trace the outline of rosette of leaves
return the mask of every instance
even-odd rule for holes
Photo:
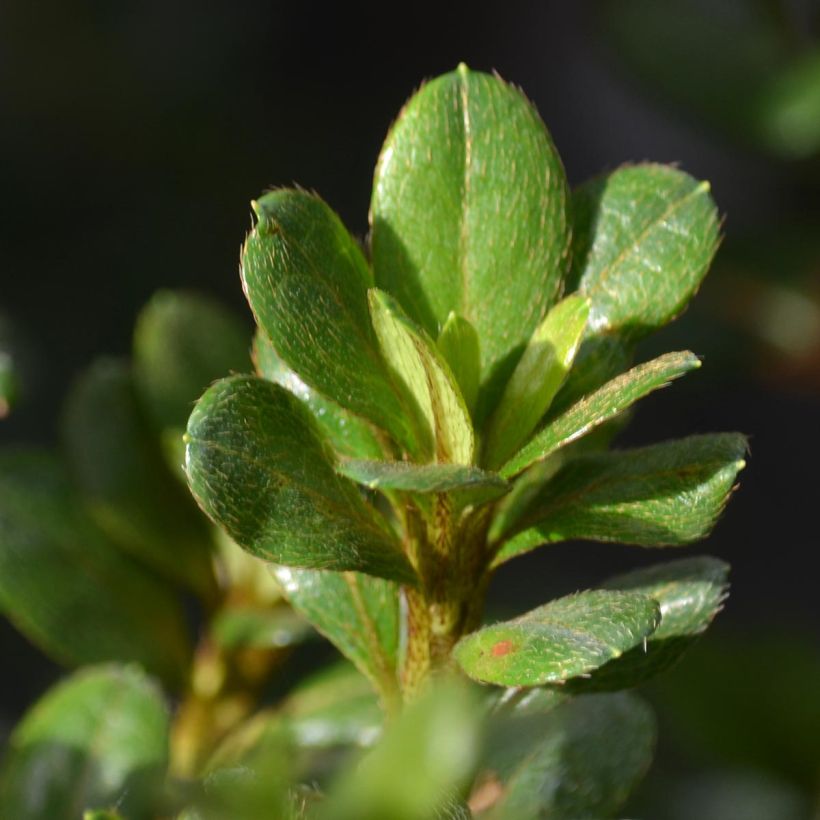
[[[375,171],[367,249],[363,249],[320,196],[300,189],[274,189],[251,204],[257,220],[242,249],[241,282],[258,326],[254,347],[256,375],[232,375],[213,384],[195,405],[186,432],[186,473],[199,506],[242,548],[272,565],[289,601],[370,679],[388,713],[415,699],[435,674],[458,666],[469,678],[507,690],[560,686],[563,697],[630,687],[669,665],[710,623],[725,596],[727,567],[711,558],[667,564],[547,604],[512,621],[481,628],[484,593],[496,567],[532,549],[567,539],[619,542],[649,548],[683,547],[708,535],[744,466],[746,439],[736,433],[701,435],[630,450],[608,447],[626,412],[643,397],[700,366],[688,350],[636,363],[638,342],[680,314],[706,274],[719,240],[719,219],[708,185],[673,167],[646,163],[618,168],[571,191],[552,140],[534,108],[521,92],[499,78],[461,67],[424,85],[405,107],[387,137]],[[561,767],[561,744],[541,760],[536,746],[506,759],[501,794],[531,780],[532,766]],[[610,811],[610,793],[586,808],[574,803],[566,812]],[[562,816],[548,794],[541,803]]]

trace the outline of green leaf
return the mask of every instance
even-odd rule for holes
[[[550,703],[542,714],[531,707],[518,709],[490,735],[487,757],[483,761],[486,773],[479,781],[489,793],[497,794],[498,798],[482,816],[494,820],[545,817],[557,820],[613,816],[645,773],[651,762],[655,743],[656,729],[654,717],[648,706],[635,695],[621,693],[579,697],[557,705]]]
[[[559,416],[548,422],[500,471],[504,477],[509,478],[517,474],[535,462],[547,458],[558,450],[618,415],[639,400],[655,390],[667,386],[671,381],[700,366],[700,359],[689,351],[666,354],[651,361],[644,363],[613,379],[566,410]]]
[[[263,559],[292,566],[341,570],[357,570],[413,583],[415,576],[393,535],[378,520],[359,495],[355,485],[335,473],[330,450],[322,438],[310,411],[301,401],[280,386],[252,376],[235,376],[217,382],[200,399],[188,423],[186,461],[191,490],[205,512],[243,548]]]
[[[623,543],[641,546],[680,546],[702,539],[709,533],[726,504],[738,473],[745,466],[746,438],[739,433],[695,436],[642,448],[581,456],[567,463],[538,495],[516,525],[517,533],[502,547],[495,560],[496,565],[544,543],[576,539]]]
[[[622,168],[586,183],[573,193],[573,265],[569,285],[590,298],[589,335],[615,330],[627,339],[635,340],[669,322],[683,310],[707,272],[719,240],[719,219],[707,183],[698,181],[676,168],[653,164],[641,164]]]
[[[370,305],[372,321],[386,360],[397,376],[405,385],[421,413],[420,419],[433,440],[435,461],[445,463],[472,464],[475,444],[471,420],[466,405],[448,365],[432,341],[404,313],[397,303],[387,294],[373,288],[370,292]]]
[[[272,569],[290,604],[320,631],[368,678],[385,699],[395,697],[397,690],[396,674],[399,640],[399,591],[396,585],[388,581],[352,572],[338,573],[319,570],[305,570],[279,566]]]
[[[277,354],[269,340],[261,330],[257,330],[254,340],[253,357],[258,374],[263,377],[284,387],[307,404],[324,434],[339,455],[356,458],[382,458],[384,453],[375,432],[366,421],[345,410],[336,403],[325,398],[304,383],[295,372],[288,368]]]
[[[317,816],[325,820],[429,820],[436,818],[465,816],[454,812],[455,795],[465,786],[472,772],[478,745],[478,708],[470,691],[452,683],[433,687],[406,708],[385,734],[380,743],[353,768],[342,772]]]
[[[169,428],[182,432],[195,402],[207,386],[215,380],[235,372],[246,372],[250,369],[249,350],[249,333],[244,323],[230,311],[211,299],[196,292],[159,290],[138,315],[134,331],[133,348],[134,377],[141,399],[157,430]]]
[[[481,341],[482,384],[496,394],[508,377],[517,357],[558,295],[568,260],[570,234],[566,180],[560,159],[536,110],[518,89],[493,76],[460,67],[424,85],[405,107],[386,139],[376,170],[371,207],[372,253],[377,285],[396,296],[410,316],[435,338],[452,311],[473,324]]]
[[[215,586],[211,562],[211,541],[207,525],[184,488],[168,469],[157,437],[149,427],[138,403],[128,366],[116,360],[101,359],[91,366],[76,383],[67,400],[63,419],[64,437],[69,466],[95,520],[108,535],[133,555],[173,581],[188,586],[206,597],[212,594]]]
[[[51,656],[66,664],[81,664],[109,660],[136,660],[174,686],[180,683],[190,654],[183,610],[171,589],[112,545],[89,520],[57,462],[43,453],[26,451],[6,452],[0,456],[0,608],[25,635]]]
[[[476,468],[454,464],[432,464],[418,465],[407,462],[392,462],[357,460],[342,460],[337,467],[338,471],[349,478],[372,489],[391,489],[423,494],[447,492],[468,493],[472,503],[478,503],[496,498],[506,493],[511,486],[496,474]]]
[[[637,647],[593,672],[589,679],[572,681],[570,685],[572,691],[583,692],[619,689],[639,685],[672,666],[709,626],[728,595],[728,565],[720,560],[706,556],[698,556],[658,565],[617,576],[605,582],[603,588],[638,592],[655,600],[660,604],[661,624],[647,640],[646,647]]]
[[[412,451],[416,446],[414,433],[408,426],[405,404],[382,359],[370,322],[366,291],[373,285],[372,275],[359,248],[336,215],[320,198],[301,190],[274,190],[253,204],[259,223],[246,240],[242,260],[243,287],[260,328],[267,334],[280,358],[308,385],[349,411],[369,419],[394,435],[403,446]]]
[[[220,610],[214,618],[211,625],[211,632],[215,641],[221,648],[231,651],[247,648],[285,648],[301,643],[313,633],[306,621],[285,605],[271,607],[251,606],[233,606]]]
[[[631,592],[592,590],[552,601],[513,620],[485,627],[461,639],[454,650],[455,659],[468,676],[478,681],[507,686],[535,686],[563,681],[588,673],[643,642],[661,623],[658,603],[644,595]]]
[[[584,298],[573,294],[553,307],[535,331],[505,388],[498,406],[490,420],[484,447],[484,463],[491,468],[498,468],[526,441],[544,415],[569,372],[585,329],[589,310],[589,302]]]
[[[451,311],[438,336],[437,346],[447,362],[455,378],[470,413],[474,412],[478,396],[481,375],[480,342],[476,329],[465,319]]]
[[[30,709],[13,732],[0,775],[0,813],[3,817],[30,820],[75,820],[85,809],[110,805],[132,818],[154,818],[168,757],[168,712],[158,689],[135,667],[101,666],[82,670],[50,690]]]
[[[6,417],[11,411],[18,398],[19,393],[17,352],[16,334],[12,324],[3,313],[0,313],[0,420]]]

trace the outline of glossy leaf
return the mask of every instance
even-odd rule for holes
[[[480,337],[482,383],[495,392],[502,387],[520,352],[559,293],[568,258],[570,236],[566,181],[560,159],[538,114],[521,92],[497,77],[460,67],[425,84],[406,106],[387,137],[376,168],[371,210],[373,260],[377,285],[395,295],[409,315],[434,338],[452,311],[470,321]]]
[[[480,341],[476,329],[465,319],[451,311],[438,336],[437,346],[447,362],[458,384],[468,409],[472,415],[477,402],[481,373]]]
[[[719,236],[718,214],[706,183],[699,182],[676,168],[652,163],[623,167],[583,185],[573,193],[573,266],[569,283],[591,299],[589,335],[614,330],[633,341],[666,324],[683,310],[705,276],[717,247]]]
[[[581,456],[567,463],[538,495],[516,525],[517,532],[502,548],[495,559],[497,564],[544,543],[576,539],[626,543],[649,547],[685,545],[704,538],[711,530],[726,504],[737,474],[745,466],[746,440],[743,435],[729,433],[695,436],[642,448]]]
[[[525,442],[546,412],[571,368],[587,322],[590,305],[586,299],[573,294],[553,307],[535,331],[505,388],[499,403],[490,421],[484,447],[484,463],[491,468],[499,468]]]
[[[652,759],[656,733],[654,715],[646,704],[632,694],[618,694],[581,696],[557,705],[550,703],[542,714],[532,707],[517,710],[489,737],[487,758],[483,761],[486,773],[479,782],[491,799],[481,816],[493,820],[545,817],[557,820],[613,816],[648,769]],[[480,794],[474,791],[471,806]]]
[[[420,419],[432,438],[434,459],[438,462],[464,464],[472,464],[475,444],[470,416],[454,377],[443,357],[429,337],[408,318],[396,302],[387,294],[372,288],[370,292],[370,305],[372,320],[384,357],[398,378],[403,382],[421,414]]]
[[[172,590],[112,545],[85,515],[79,499],[72,492],[62,469],[48,456],[33,451],[5,452],[0,459],[0,608],[28,638],[53,657],[66,664],[81,664],[109,660],[131,660],[139,662],[174,686],[180,683],[189,653],[183,610]]]
[[[168,759],[168,712],[159,691],[136,667],[101,666],[82,670],[50,690],[31,708],[13,732],[0,775],[0,813],[3,817],[30,820],[75,820],[86,809],[113,805],[131,819],[155,817],[158,796]]]
[[[320,198],[304,191],[283,189],[272,191],[253,204],[259,222],[245,242],[242,260],[243,288],[259,325],[268,337],[280,357],[304,382],[344,408],[367,418],[394,435],[406,448],[413,449],[417,443],[407,423],[407,411],[381,357],[368,313],[367,290],[374,283],[364,256],[335,213]]]
[[[279,566],[272,569],[290,604],[332,642],[373,684],[385,698],[395,697],[397,689],[396,671],[399,641],[399,591],[396,585],[388,581],[352,572],[339,573],[326,571],[297,569]]]
[[[345,410],[333,401],[325,398],[304,383],[279,357],[270,341],[261,330],[257,330],[254,340],[253,357],[257,373],[263,377],[284,387],[307,404],[314,416],[320,428],[338,454],[352,458],[383,458],[384,452],[374,430],[366,421]]]
[[[559,416],[548,422],[499,472],[507,478],[517,474],[536,461],[549,457],[558,450],[618,415],[639,400],[655,390],[667,386],[671,381],[700,366],[698,357],[688,351],[666,354],[649,362],[644,363],[613,379],[572,406]]]
[[[602,585],[607,589],[615,589],[641,593],[657,601],[661,611],[661,624],[648,639],[645,647],[637,647],[593,672],[589,679],[573,681],[571,687],[573,691],[583,692],[619,689],[638,685],[671,667],[710,624],[721,608],[728,593],[728,564],[705,555],[661,564],[614,577]]]
[[[167,577],[207,596],[213,592],[214,582],[211,566],[211,542],[206,522],[198,512],[186,490],[170,472],[160,449],[158,438],[150,428],[138,403],[128,366],[116,360],[100,359],[76,383],[66,403],[63,427],[69,465],[96,521],[107,534],[136,557]]]
[[[169,428],[182,432],[195,402],[210,383],[218,378],[250,370],[249,347],[249,331],[243,322],[224,307],[204,295],[193,292],[162,290],[154,294],[138,316],[134,331],[133,356],[135,382],[144,405],[158,430]]]
[[[593,590],[555,600],[513,620],[485,627],[461,639],[454,650],[455,659],[468,676],[478,681],[507,686],[534,686],[562,681],[588,673],[643,642],[660,624],[660,612],[657,603],[644,595],[628,592]]]
[[[414,575],[392,534],[378,522],[352,483],[335,473],[329,450],[306,406],[287,390],[256,377],[236,376],[217,382],[200,399],[188,423],[186,461],[190,487],[204,511],[242,547],[261,558],[286,565],[339,570],[353,569],[412,582]]]
[[[285,605],[269,607],[233,606],[220,610],[211,622],[211,630],[214,640],[221,648],[231,651],[247,648],[279,649],[296,645],[307,639],[313,632],[307,622]]]

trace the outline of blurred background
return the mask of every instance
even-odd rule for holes
[[[633,815],[657,818],[809,818],[820,806],[820,595],[818,591],[820,419],[820,4],[815,0],[616,0],[594,3],[413,4],[357,9],[347,4],[149,0],[113,3],[0,1],[0,347],[14,358],[17,406],[0,424],[0,443],[56,441],[62,398],[81,369],[100,353],[128,354],[135,314],[158,287],[192,287],[210,294],[248,317],[237,275],[239,246],[250,223],[249,201],[268,186],[295,183],[318,190],[357,235],[365,234],[373,165],[389,124],[419,81],[466,62],[519,84],[538,107],[558,147],[572,185],[629,160],[672,162],[708,181],[725,219],[725,239],[711,273],[690,311],[641,350],[642,357],[688,347],[706,358],[702,370],[643,402],[622,442],[629,445],[698,432],[736,429],[751,435],[751,456],[738,491],[713,536],[697,548],[732,562],[733,593],[710,636],[650,692],[662,720],[660,757],[631,809]],[[490,600],[497,615],[520,611],[661,556],[608,545],[572,544],[549,547],[504,566]],[[0,655],[4,660],[2,723],[7,726],[58,673],[4,621],[0,627]]]

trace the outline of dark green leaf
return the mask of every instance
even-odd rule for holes
[[[709,193],[709,186],[670,166],[643,164],[624,167],[582,185],[573,195],[573,266],[570,283],[591,300],[589,335],[615,330],[628,339],[637,339],[667,323],[682,311],[706,274],[718,244],[719,223],[716,209]]]
[[[550,703],[542,714],[532,707],[518,709],[491,734],[484,766],[486,771],[483,781],[485,792],[498,797],[485,816],[494,820],[524,819],[543,817],[558,820],[612,816],[646,772],[652,759],[656,732],[654,716],[648,706],[635,696],[622,693],[579,697],[557,705]]]
[[[211,623],[211,632],[216,643],[221,647],[228,650],[235,650],[245,648],[282,648],[301,643],[313,633],[308,623],[286,605],[270,607],[234,606],[220,610]]]
[[[711,530],[725,505],[738,473],[745,466],[746,438],[739,434],[728,433],[697,436],[636,449],[581,456],[567,463],[536,497],[516,525],[517,532],[502,548],[495,559],[498,564],[544,543],[576,539],[626,543],[641,546],[681,546],[704,538]]]
[[[85,808],[115,806],[129,818],[153,818],[168,758],[168,713],[160,694],[138,669],[130,667],[102,666],[83,670],[50,690],[31,708],[13,733],[0,776],[0,813],[4,817],[31,820],[76,820]]]
[[[585,435],[593,429],[611,419],[648,394],[667,385],[673,380],[700,366],[700,360],[689,351],[667,354],[633,368],[582,399],[545,425],[513,458],[502,467],[501,474],[508,478],[517,474],[534,462],[548,457],[560,448]]]
[[[71,665],[107,660],[135,660],[176,686],[181,680],[189,652],[184,616],[176,596],[165,585],[113,546],[84,514],[80,500],[73,494],[61,468],[43,453],[5,452],[0,459],[0,607],[22,632],[51,656]]]
[[[437,340],[437,346],[450,367],[463,396],[468,410],[472,415],[477,401],[481,374],[480,341],[475,329],[466,319],[451,312],[443,326]]]
[[[280,386],[252,376],[235,376],[216,383],[200,399],[188,423],[186,457],[187,471],[192,491],[206,513],[246,550],[269,561],[300,567],[358,571],[413,582],[414,574],[393,536],[366,506],[354,484],[335,473],[330,450],[305,404]]]
[[[278,384],[287,389],[307,404],[325,435],[340,455],[355,458],[382,458],[384,453],[375,432],[367,422],[347,411],[334,402],[325,398],[304,383],[278,356],[271,343],[262,331],[258,330],[254,338],[253,356],[257,372],[265,378]]]
[[[435,461],[468,465],[473,462],[475,443],[470,416],[456,381],[443,356],[429,337],[408,318],[394,299],[377,289],[371,289],[370,294],[371,318],[385,359],[412,397],[420,415],[419,420],[432,442]]]
[[[245,243],[242,261],[242,275],[245,292],[260,327],[270,339],[278,355],[307,384],[346,409],[371,420],[394,435],[402,445],[412,450],[417,443],[409,426],[406,409],[380,355],[368,312],[367,290],[374,283],[365,258],[336,215],[321,199],[302,190],[274,190],[252,204],[259,222]]]
[[[561,162],[537,113],[521,92],[495,76],[471,71],[465,65],[428,83],[409,101],[387,138],[376,169],[371,210],[373,260],[377,284],[396,296],[414,320],[435,338],[452,311],[470,321],[481,340],[481,373],[484,386],[491,378],[496,391],[502,386],[518,355],[557,296],[567,264],[570,237],[566,182]]]
[[[491,417],[484,446],[484,464],[496,470],[526,441],[547,410],[571,368],[586,325],[589,309],[588,300],[573,294],[552,308],[530,339],[503,393],[497,408]]]
[[[290,604],[329,639],[369,679],[385,699],[394,698],[398,690],[396,674],[399,639],[399,589],[391,582],[352,572],[339,573],[319,570],[307,570],[276,566],[273,570]]]
[[[195,402],[211,382],[235,372],[246,372],[250,369],[249,350],[249,333],[243,322],[222,306],[203,295],[192,292],[162,290],[157,292],[139,314],[134,331],[133,354],[135,381],[144,405],[158,430],[169,428],[182,431]]]
[[[207,597],[214,589],[210,535],[207,524],[191,501],[189,493],[170,472],[160,449],[159,439],[149,427],[139,407],[127,365],[116,360],[102,359],[95,363],[77,382],[67,401],[64,416],[64,437],[70,467],[96,521],[107,534],[136,557],[174,581],[188,586]]]
[[[461,639],[454,651],[454,656],[466,674],[475,680],[507,686],[533,686],[563,681],[588,673],[644,641],[660,624],[660,611],[657,603],[643,594],[615,591],[591,590],[555,600],[513,620],[485,627]]]
[[[604,588],[637,592],[658,601],[661,612],[661,624],[648,639],[645,647],[637,647],[593,672],[588,680],[571,681],[572,691],[584,692],[618,689],[639,685],[673,665],[710,624],[720,609],[728,593],[728,565],[714,558],[702,556],[662,564],[615,577],[604,583]]]

